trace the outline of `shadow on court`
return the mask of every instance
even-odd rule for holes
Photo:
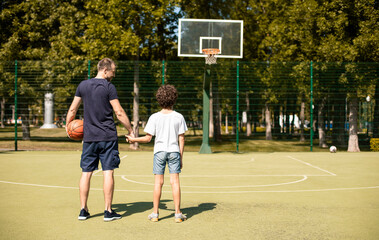
[[[144,212],[153,208],[153,202],[133,202],[135,203],[117,204],[113,204],[111,208],[117,212],[117,213],[122,214],[122,217],[126,217],[138,213]],[[198,214],[215,209],[217,204],[215,203],[202,203],[197,206],[185,208],[181,209],[184,214],[189,218]],[[175,213],[174,209],[167,209],[166,203],[173,200],[162,200],[159,205],[159,209],[163,209],[172,211],[171,215],[160,218],[160,220],[174,217]],[[91,218],[98,217],[103,217],[104,213],[99,213],[90,216]]]
[[[135,203],[120,204],[116,204],[112,205],[115,211],[121,212],[125,212],[121,215],[124,217],[132,215],[138,213],[144,212],[148,210],[153,208],[153,203],[151,202],[133,202]],[[170,200],[161,200],[159,205],[159,209],[167,209],[166,202],[172,201]]]
[[[182,213],[186,215],[188,219],[192,217],[193,216],[200,214],[206,211],[210,211],[216,208],[217,203],[202,203],[195,207],[181,208]],[[162,220],[168,218],[172,218],[175,216],[175,212],[173,209],[173,213],[170,215],[159,219]]]

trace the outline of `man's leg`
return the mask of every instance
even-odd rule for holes
[[[154,186],[153,201],[153,212],[155,213],[159,213],[159,206],[161,196],[162,188],[162,187],[164,183],[164,176],[162,173],[161,175],[155,174],[155,182]]]
[[[103,171],[104,180],[103,185],[104,196],[105,206],[105,210],[111,212],[111,207],[113,199],[114,185],[114,170],[105,170],[107,171]]]
[[[181,195],[180,185],[179,178],[179,173],[172,173],[174,174],[170,174],[170,181],[172,188],[173,197],[175,209],[175,213],[177,214],[181,213],[180,209]]]
[[[80,201],[81,206],[82,210],[84,208],[87,212],[88,210],[87,202],[88,198],[90,186],[90,182],[91,178],[93,172],[82,172],[79,185]]]

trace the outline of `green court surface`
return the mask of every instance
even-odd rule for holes
[[[0,239],[173,239],[379,239],[379,153],[302,153],[296,152],[235,154],[231,153],[200,154],[193,152],[185,152],[184,165],[180,178],[182,189],[182,211],[189,219],[181,224],[174,223],[174,213],[169,176],[165,176],[165,184],[161,202],[160,221],[156,223],[149,222],[146,217],[152,211],[152,197],[153,181],[151,152],[134,152],[124,151],[120,153],[121,163],[120,168],[115,171],[116,182],[113,209],[124,216],[121,220],[110,222],[103,222],[104,203],[102,189],[102,171],[96,171],[92,179],[89,206],[92,217],[85,221],[77,221],[80,208],[78,189],[78,184],[81,171],[79,165],[81,151],[21,151],[19,152],[0,152],[0,207]]]

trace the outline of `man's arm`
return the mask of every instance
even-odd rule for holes
[[[71,105],[68,111],[66,118],[66,129],[67,127],[71,121],[73,121],[78,110],[81,103],[81,97],[75,96]]]
[[[179,147],[181,159],[181,169],[183,166],[183,155],[184,151],[185,139],[185,134],[183,133],[184,134],[180,134],[179,137]]]
[[[116,115],[118,120],[122,123],[124,127],[128,130],[129,134],[133,134],[133,136],[134,136],[132,127],[128,117],[127,116],[118,99],[114,99],[110,101],[110,102],[114,111]]]

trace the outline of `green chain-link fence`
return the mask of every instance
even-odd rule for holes
[[[332,144],[344,148],[348,146],[349,128],[355,112],[351,110],[356,108],[357,130],[360,150],[369,150],[369,138],[378,137],[379,111],[377,104],[379,79],[378,73],[379,63],[321,63],[299,62],[295,63],[277,62],[242,62],[219,59],[218,64],[211,66],[210,107],[210,136],[221,142],[227,136],[237,136],[234,140],[238,143],[240,137],[246,139],[266,139],[270,140],[291,139],[308,142],[311,148],[316,144],[321,147],[326,147]],[[24,138],[29,134],[27,128],[38,128],[44,125],[46,93],[53,93],[53,122],[58,127],[64,127],[66,114],[75,93],[76,88],[80,81],[96,75],[96,61],[61,61],[57,62],[47,61],[19,61],[15,62],[0,62],[1,120],[2,127],[12,127],[17,122],[18,126],[23,125]],[[117,61],[116,77],[112,82],[116,86],[120,101],[132,121],[133,119],[133,101],[138,100],[140,125],[143,127],[149,116],[160,108],[155,101],[155,92],[161,84],[174,84],[180,93],[175,109],[183,114],[189,127],[189,134],[200,135],[203,128],[202,118],[203,102],[202,95],[205,65],[203,61],[149,62]],[[78,114],[82,115],[82,108]]]

